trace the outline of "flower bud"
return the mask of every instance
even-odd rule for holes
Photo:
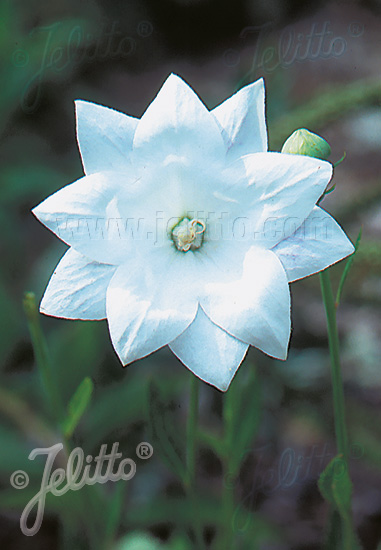
[[[321,159],[326,160],[331,153],[330,145],[322,138],[306,129],[298,129],[292,133],[283,145],[281,152],[284,153],[304,155]]]

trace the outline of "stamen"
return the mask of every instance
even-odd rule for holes
[[[185,252],[199,248],[201,246],[203,239],[203,234],[206,229],[205,223],[196,219],[189,220],[188,218],[183,218],[175,227],[172,231],[172,238],[178,250]],[[197,226],[201,226],[201,228],[197,229]]]

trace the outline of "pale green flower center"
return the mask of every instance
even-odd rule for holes
[[[172,229],[172,238],[178,250],[181,251],[186,252],[190,250],[195,250],[201,247],[203,241],[204,233],[206,229],[205,223],[196,219],[189,220],[191,219],[185,217]]]

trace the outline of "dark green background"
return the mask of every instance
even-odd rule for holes
[[[56,380],[65,405],[86,375],[95,383],[91,403],[75,432],[72,443],[95,455],[101,444],[118,441],[124,456],[135,458],[136,444],[149,440],[156,450],[151,460],[137,462],[137,475],[126,487],[106,486],[83,489],[88,506],[74,494],[49,498],[42,527],[37,536],[26,538],[18,528],[21,511],[40,485],[43,460],[28,461],[27,455],[36,447],[61,440],[46,404],[22,307],[23,291],[33,291],[39,300],[53,270],[66,247],[34,219],[29,210],[53,192],[83,175],[75,138],[74,99],[80,98],[104,104],[139,118],[170,72],[178,72],[199,94],[210,109],[244,85],[264,75],[266,83],[270,148],[276,151],[296,127],[305,127],[324,136],[331,143],[333,163],[346,151],[348,159],[335,170],[336,189],[322,204],[337,218],[354,241],[362,224],[364,237],[347,283],[338,313],[352,452],[350,463],[354,487],[354,521],[366,550],[376,550],[381,539],[381,429],[379,421],[381,405],[381,275],[381,165],[380,2],[344,2],[172,0],[153,1],[2,0],[0,4],[0,157],[1,161],[0,270],[0,391],[0,547],[8,549],[92,548],[91,539],[105,540],[103,548],[113,548],[111,541],[137,530],[155,536],[154,548],[188,549],[192,512],[161,448],[152,417],[166,417],[165,430],[177,435],[180,458],[188,404],[189,371],[165,349],[123,370],[109,340],[106,322],[73,322],[41,316]],[[235,498],[248,517],[246,525],[237,526],[237,549],[313,550],[321,547],[326,508],[316,486],[317,477],[334,453],[332,409],[325,321],[317,276],[292,285],[293,331],[288,362],[276,362],[251,349],[232,386],[240,416],[240,428],[248,435]],[[206,438],[202,438],[198,459],[199,507],[206,523],[208,540],[212,541],[218,525],[222,466]],[[218,434],[221,429],[221,406],[224,395],[205,384],[201,389],[200,425]],[[304,45],[310,31],[321,32],[325,24],[328,35],[316,59],[291,59],[297,44]],[[30,488],[18,492],[9,485],[9,477],[16,468],[29,472]],[[256,367],[256,379],[252,394],[242,407],[241,398],[247,378]],[[279,482],[279,466],[291,459],[290,476]],[[289,56],[279,64],[279,51],[287,40],[292,40]],[[125,549],[149,548],[148,541],[137,547],[126,541]],[[85,528],[79,510],[85,508],[88,520]],[[336,282],[344,266],[332,270]],[[37,421],[48,427],[48,439]]]

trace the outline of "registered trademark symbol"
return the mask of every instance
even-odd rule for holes
[[[137,446],[136,451],[137,457],[144,460],[150,458],[153,454],[153,446],[146,442],[142,442]]]
[[[352,37],[359,37],[363,34],[364,30],[364,25],[358,22],[352,22],[348,27],[348,34]]]
[[[149,37],[152,34],[153,30],[153,26],[151,22],[147,20],[143,21],[142,21],[138,24],[137,31],[138,35],[143,38]]]

